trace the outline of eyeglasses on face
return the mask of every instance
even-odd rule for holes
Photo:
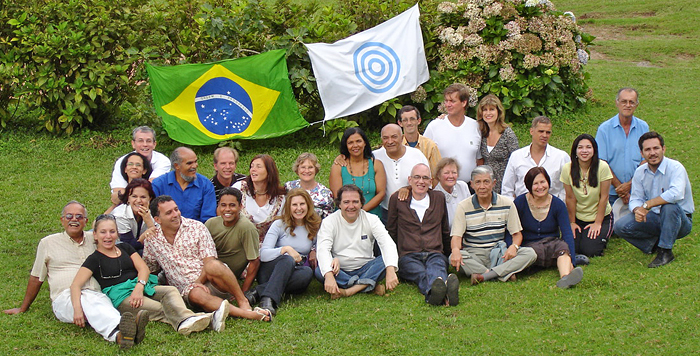
[[[412,178],[417,181],[422,180],[426,181],[430,181],[432,178],[428,176],[413,175]]]
[[[63,218],[68,219],[66,220],[71,220],[75,218],[77,220],[81,220],[85,218],[87,218],[82,214],[73,214],[69,213],[64,215],[63,214]]]

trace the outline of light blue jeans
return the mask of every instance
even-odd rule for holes
[[[666,204],[661,206],[660,215],[650,210],[646,218],[646,222],[636,222],[634,212],[624,216],[615,222],[614,227],[615,233],[645,253],[650,254],[657,243],[660,248],[669,249],[671,250],[676,240],[684,237],[690,233],[692,226],[692,216],[686,215],[679,205],[675,204]]]
[[[385,266],[382,257],[380,256],[371,261],[370,261],[360,268],[352,271],[346,271],[341,269],[335,277],[337,283],[339,287],[345,289],[358,284],[368,286],[362,292],[367,293],[373,291],[378,281],[382,280],[385,276]],[[324,283],[325,278],[321,273],[318,266],[315,270],[315,276],[319,282]]]

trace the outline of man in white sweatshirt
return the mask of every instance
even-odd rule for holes
[[[383,295],[387,289],[392,291],[398,284],[398,254],[396,246],[382,223],[377,216],[365,212],[362,208],[365,202],[361,190],[354,185],[345,185],[339,189],[336,203],[340,209],[323,220],[317,238],[317,253],[318,265],[315,271],[316,278],[323,283],[326,291],[330,294],[332,299],[350,296],[360,292],[373,292],[379,295]],[[373,251],[375,239],[381,250],[381,256],[374,258]],[[386,286],[376,284],[386,276]]]

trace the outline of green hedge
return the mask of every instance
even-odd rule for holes
[[[127,125],[144,123],[159,126],[151,103],[144,63],[165,64],[198,63],[245,56],[280,48],[286,49],[291,82],[303,116],[309,121],[322,120],[323,110],[304,43],[333,42],[378,24],[412,6],[414,1],[340,0],[329,5],[321,5],[316,2],[280,0],[275,2],[251,0],[215,1],[153,0],[107,1],[103,0],[35,1],[24,0],[14,1],[3,0],[0,16],[7,20],[0,23],[0,118],[3,124],[39,126],[51,132],[69,134],[81,127],[103,128],[116,123]],[[444,30],[448,27],[468,26],[464,18],[440,11],[445,5],[433,0],[421,1],[421,20],[431,80],[412,95],[406,95],[351,117],[362,125],[376,125],[393,120],[397,109],[404,103],[413,102],[423,108],[426,115],[437,115],[442,89],[454,80],[472,84],[475,76],[482,78],[479,86],[472,85],[476,94],[495,93],[503,99],[510,118],[525,117],[535,112],[552,113],[575,109],[585,101],[585,73],[579,65],[575,74],[563,66],[539,66],[528,71],[515,64],[517,82],[501,80],[499,70],[506,62],[482,63],[462,58],[455,67],[445,65],[458,53],[462,55],[464,51],[445,42]],[[495,43],[509,34],[502,26],[509,19],[499,14],[488,19],[489,26],[480,35]],[[556,11],[539,6],[540,13],[531,16],[557,16]],[[525,10],[533,11],[520,0],[499,0],[503,3],[516,3]],[[522,63],[523,55],[512,55],[513,63]],[[492,4],[495,0],[471,0],[480,4]],[[582,34],[574,24],[573,36]]]

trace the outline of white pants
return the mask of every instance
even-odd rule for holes
[[[90,326],[106,340],[112,342],[116,342],[116,334],[115,330],[119,325],[121,316],[118,310],[114,308],[111,301],[105,294],[84,288],[81,292],[81,303],[85,317]],[[74,313],[69,288],[60,293],[52,303],[53,312],[60,321],[67,323],[74,323]]]

